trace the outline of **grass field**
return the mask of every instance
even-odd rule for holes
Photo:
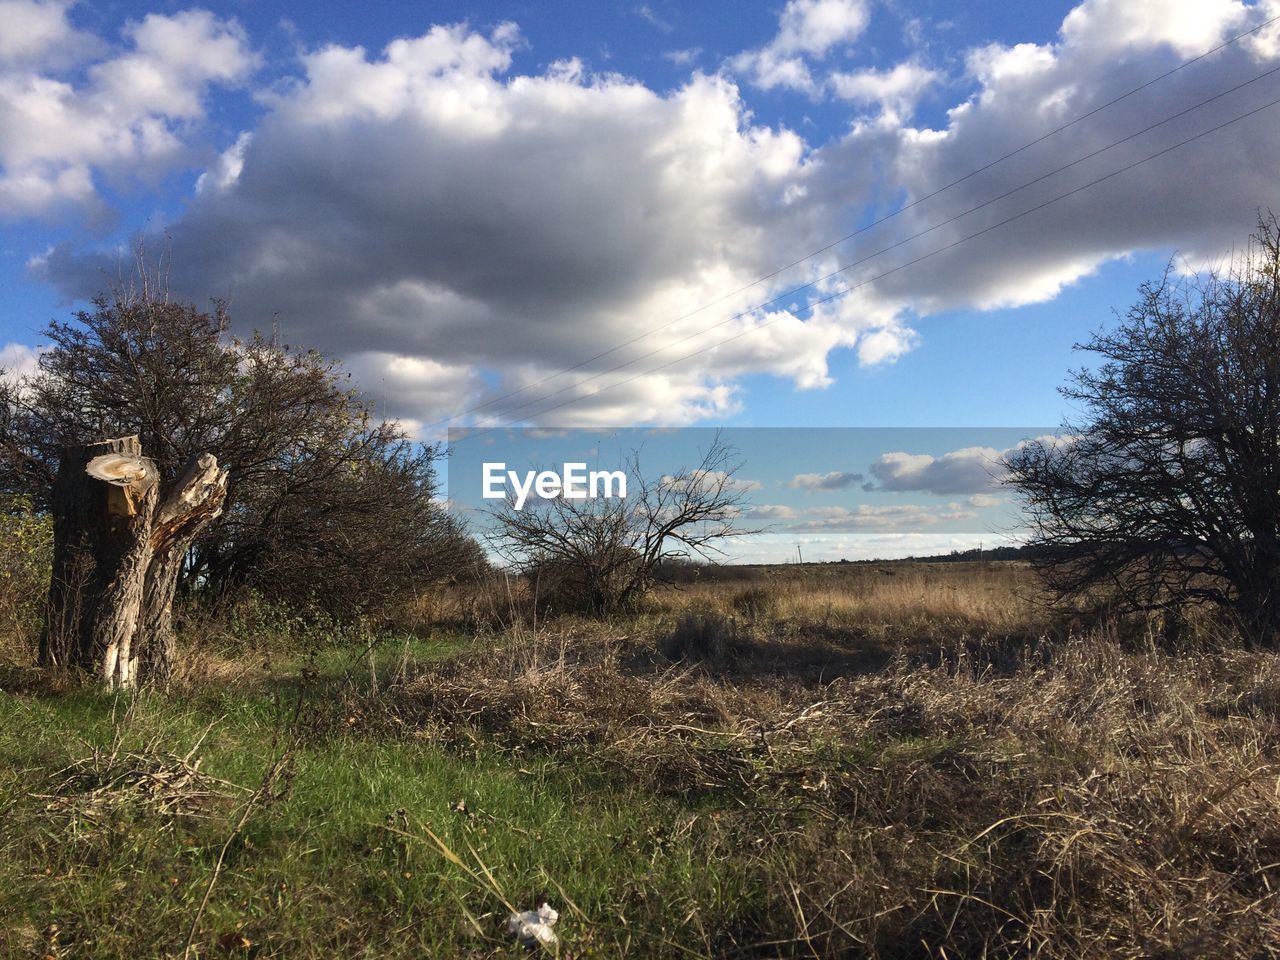
[[[529,955],[505,934],[507,913],[547,900],[559,911],[560,957],[1260,957],[1280,954],[1280,666],[1273,655],[1205,644],[1161,653],[1141,625],[1070,624],[1048,617],[1029,572],[1015,565],[886,564],[756,568],[658,591],[642,614],[612,621],[503,619],[501,599],[442,593],[429,599],[409,632],[353,637],[313,625],[223,628],[206,638],[173,691],[124,697],[35,672],[11,643],[0,695],[0,957],[484,957]]]

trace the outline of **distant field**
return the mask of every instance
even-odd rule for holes
[[[492,957],[529,955],[505,936],[506,914],[546,898],[560,913],[560,957],[1259,957],[1280,955],[1280,668],[1274,656],[1200,644],[1173,655],[1156,649],[1152,628],[1051,618],[1026,567],[996,563],[736,567],[659,589],[641,613],[603,623],[570,617],[537,622],[503,586],[437,592],[397,631],[359,634],[267,617],[203,631],[202,646],[172,693],[117,697],[36,673],[11,643],[0,692],[0,957]]]

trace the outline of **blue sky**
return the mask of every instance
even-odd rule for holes
[[[153,258],[163,251],[175,296],[228,299],[241,330],[277,324],[287,340],[341,357],[372,396],[426,438],[451,425],[838,427],[984,427],[1058,423],[1069,413],[1056,391],[1068,368],[1085,361],[1071,346],[1110,321],[1173,256],[1179,271],[1219,263],[1246,240],[1258,208],[1279,208],[1275,159],[1280,142],[1280,42],[1280,0],[1083,0],[1079,4],[861,0],[783,0],[771,3],[92,3],[63,0],[0,1],[0,367],[30,369],[42,326],[129,273],[138,236]],[[1097,114],[934,196],[946,184],[1092,110]],[[1106,102],[1251,29],[1245,37],[1108,108]]]
[[[729,492],[743,500],[737,527],[750,534],[718,544],[708,559],[764,563],[801,557],[808,561],[897,556],[926,556],[1010,542],[1022,527],[1017,502],[1002,485],[1000,460],[1028,439],[1051,437],[1053,428],[896,428],[694,427],[690,428],[571,429],[511,428],[451,432],[447,491],[453,508],[479,533],[490,529],[491,517],[504,495],[521,510],[541,508],[528,475],[549,472],[563,479],[573,463],[583,485],[590,471],[622,471],[635,479],[636,470],[650,485],[662,477],[694,477],[717,443],[727,450],[724,464],[706,472],[726,476]]]

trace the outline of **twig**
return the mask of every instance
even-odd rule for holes
[[[184,960],[189,959],[201,919],[222,871],[227,853],[231,845],[240,834],[257,805],[269,794],[292,758],[293,747],[286,748],[267,770],[257,790],[245,803],[238,821],[223,843],[199,906],[192,920],[183,951]]]

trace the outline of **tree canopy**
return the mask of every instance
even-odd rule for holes
[[[210,451],[230,471],[224,516],[197,541],[184,566],[182,587],[221,597],[246,584],[280,599],[359,608],[379,604],[398,591],[451,570],[479,553],[437,501],[439,447],[416,443],[397,422],[378,417],[336,361],[309,350],[293,349],[261,334],[231,337],[228,310],[219,302],[208,312],[147,293],[102,297],[70,322],[51,321],[44,333],[48,343],[34,375],[2,381],[0,400],[0,493],[23,494],[46,506],[63,447],[135,433],[166,484],[197,454]]]
[[[1269,645],[1280,643],[1280,229],[1272,216],[1261,220],[1247,253],[1225,269],[1194,276],[1176,276],[1171,267],[1160,280],[1142,286],[1138,300],[1111,330],[1098,332],[1082,348],[1097,357],[1097,365],[1077,371],[1062,393],[1085,412],[1081,422],[1066,425],[1061,440],[1029,443],[1008,460],[1009,481],[1018,492],[1030,518],[1041,571],[1062,597],[1101,592],[1108,600],[1136,610],[1204,603],[1224,611],[1248,640]]]

